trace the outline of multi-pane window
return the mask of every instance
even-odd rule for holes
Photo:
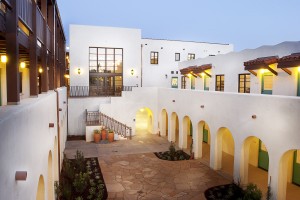
[[[188,58],[186,59],[191,60],[195,59],[195,54],[193,53],[188,53]]]
[[[158,52],[151,52],[150,57],[150,63],[153,64],[158,64]]]
[[[239,74],[239,88],[238,92],[241,93],[250,93],[250,74]]]
[[[224,91],[224,75],[216,75],[216,85],[215,90],[218,91]]]
[[[90,47],[89,50],[89,71],[92,73],[122,73],[123,69],[123,49],[119,48],[110,48],[94,47]]]
[[[175,53],[175,61],[180,61],[180,53]]]
[[[181,89],[186,89],[186,78],[187,77],[183,76],[181,78]]]

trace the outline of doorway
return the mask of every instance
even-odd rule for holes
[[[271,72],[267,72],[267,73],[262,74],[262,84],[261,93],[263,94],[267,94],[271,95],[272,94],[273,80],[273,74]]]

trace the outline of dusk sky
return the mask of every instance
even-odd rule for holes
[[[169,39],[205,42],[228,43],[234,44],[235,51],[238,51],[249,48],[256,48],[263,45],[272,45],[286,41],[300,41],[300,0],[191,0],[153,0],[149,1],[137,0],[88,0],[84,1],[74,0],[57,0],[65,31],[68,44],[69,32],[69,24],[77,24],[133,28],[142,29],[142,38]]]

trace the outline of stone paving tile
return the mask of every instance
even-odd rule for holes
[[[151,200],[164,199],[176,200],[179,199],[189,199],[200,200],[205,199],[204,192],[207,188],[217,185],[229,183],[231,182],[225,179],[207,166],[200,160],[176,161],[166,161],[158,159],[152,152],[167,151],[170,144],[165,138],[154,135],[139,135],[130,140],[119,141],[108,144],[101,144],[87,143],[84,141],[77,141],[67,142],[65,152],[68,157],[74,157],[77,149],[83,152],[86,157],[98,157],[99,162],[108,191],[108,200],[122,200],[147,199]]]

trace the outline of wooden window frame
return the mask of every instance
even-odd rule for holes
[[[181,89],[186,89],[186,78],[187,77],[183,76],[181,78]]]
[[[246,85],[247,81],[246,80],[246,76],[249,75],[249,84],[251,81],[251,77],[250,73],[242,73],[244,74],[239,74],[238,77],[238,93],[250,93],[251,89],[249,86],[249,92],[246,92]],[[242,82],[240,80],[241,76],[244,76],[244,80],[243,84],[244,92],[242,92],[240,91],[241,87],[240,83]]]
[[[187,60],[194,60],[195,58],[195,53],[188,53],[188,57]]]
[[[159,52],[151,51],[150,54],[150,64],[158,64],[159,54]]]
[[[223,74],[218,74],[220,75],[216,75],[215,87],[215,91],[219,91],[224,92],[225,86],[225,75]],[[220,80],[220,91],[218,88],[218,83],[217,85],[218,81],[218,78],[220,78],[219,82]],[[223,84],[223,89],[222,86],[222,75],[224,77]]]

